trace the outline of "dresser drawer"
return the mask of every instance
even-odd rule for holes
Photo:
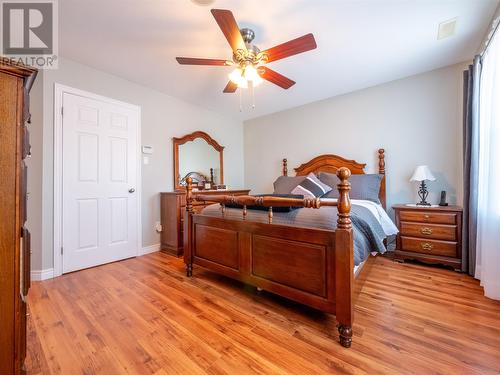
[[[402,210],[399,215],[401,221],[418,222],[427,223],[442,224],[446,224],[453,225],[457,224],[457,213],[448,213],[430,212],[422,211],[424,212],[414,211],[406,211]]]
[[[440,256],[457,257],[457,242],[424,239],[418,238],[409,237],[401,236],[401,246],[403,251],[418,252],[418,253],[438,255]]]
[[[424,224],[405,222],[400,222],[400,232],[401,236],[407,236],[423,238],[437,239],[451,241],[457,241],[457,237],[456,233],[457,229],[456,225],[446,225],[428,224]]]

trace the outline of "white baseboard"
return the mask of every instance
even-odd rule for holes
[[[54,276],[54,271],[53,267],[48,269],[40,270],[32,270],[31,273],[31,280],[34,281],[41,281],[49,279],[52,279]]]
[[[32,270],[31,273],[31,280],[34,281],[41,281],[54,278],[54,271],[53,267],[48,269],[40,270]],[[156,244],[141,248],[138,255],[139,256],[140,256],[159,251],[161,247],[160,243]]]
[[[161,244],[159,243],[157,244],[152,245],[145,247],[144,247],[140,250],[138,255],[140,256],[159,251],[161,247]]]

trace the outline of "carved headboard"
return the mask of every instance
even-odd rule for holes
[[[303,176],[307,175],[311,172],[317,174],[321,172],[335,173],[339,168],[344,167],[349,168],[352,174],[365,174],[364,169],[366,165],[353,160],[346,159],[337,155],[328,154],[318,156],[294,169],[297,176]],[[378,149],[378,173],[383,175],[380,188],[379,197],[383,207],[386,208],[386,192],[385,169],[385,149]],[[287,177],[288,173],[287,159],[283,159],[283,175]]]

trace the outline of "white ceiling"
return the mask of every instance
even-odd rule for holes
[[[478,49],[499,0],[245,0],[218,0],[210,7],[199,6],[188,0],[61,0],[59,17],[60,29],[60,55],[114,74],[220,113],[245,120],[434,69],[470,59]],[[284,90],[266,81],[255,90],[256,109],[250,109],[250,96],[248,90],[243,91],[244,110],[239,113],[239,94],[222,94],[231,67],[179,66],[174,58],[178,56],[230,59],[230,48],[210,12],[213,7],[232,10],[240,27],[251,27],[256,33],[255,44],[265,49],[310,32],[314,33],[318,49],[269,64],[271,68],[298,82],[290,90]],[[457,17],[456,35],[437,41],[438,23]]]

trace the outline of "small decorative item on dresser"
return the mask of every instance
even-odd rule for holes
[[[407,259],[413,259],[428,263],[450,265],[457,271],[461,271],[462,247],[462,208],[457,206],[435,207],[421,206],[396,205],[392,207],[395,211],[396,223],[399,230],[394,257],[395,260],[403,261]]]
[[[427,180],[431,181],[435,181],[435,178],[428,167],[425,165],[421,165],[416,168],[410,180],[411,181],[417,181],[421,182],[420,187],[418,191],[418,194],[421,200],[417,205],[422,206],[430,206],[430,203],[427,202],[426,199],[428,195],[428,191],[425,182]]]

